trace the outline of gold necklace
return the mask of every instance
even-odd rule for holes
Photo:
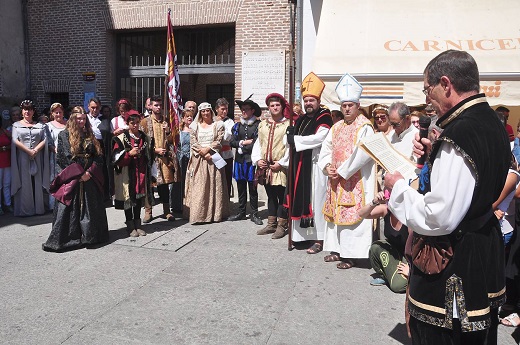
[[[305,125],[302,130],[301,126],[298,131],[298,135],[302,135],[305,131],[308,126],[312,121],[312,118],[307,117],[308,120],[309,118],[309,120]]]

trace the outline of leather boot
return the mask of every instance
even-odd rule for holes
[[[134,221],[132,220],[125,222],[125,223],[127,227],[127,231],[128,231],[130,237],[138,237],[139,235],[136,230],[135,227]]]
[[[282,238],[286,235],[288,230],[287,219],[279,218],[278,217],[277,223],[277,227],[275,233],[273,234],[271,238],[274,239],[278,239]]]
[[[163,218],[168,220],[169,221],[174,221],[175,219],[175,217],[171,214],[170,209],[169,203],[164,203],[163,206]]]
[[[145,214],[142,222],[145,223],[150,223],[152,220],[152,208],[150,207],[145,207]]]
[[[136,231],[137,232],[139,236],[146,236],[146,232],[145,231],[141,229],[141,219],[134,219],[134,223]]]
[[[277,217],[275,216],[268,216],[267,224],[266,227],[263,228],[257,231],[257,235],[264,235],[268,234],[273,233],[276,231],[277,225]]]
[[[257,225],[263,225],[262,219],[259,216],[257,212],[253,212],[255,213],[252,213],[250,217],[251,221],[255,223]]]

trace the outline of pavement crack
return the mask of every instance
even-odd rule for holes
[[[274,325],[271,329],[271,331],[268,336],[265,344],[268,345],[273,334],[276,330],[280,321],[282,317],[283,313],[287,306],[289,301],[294,295],[293,293],[289,293],[287,297],[283,303],[280,303],[281,306],[279,316],[276,321]],[[300,268],[298,274],[295,278],[292,287],[287,291],[294,291],[300,281],[300,278],[306,265],[305,266],[305,262]]]

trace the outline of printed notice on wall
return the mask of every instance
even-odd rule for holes
[[[242,101],[253,94],[252,99],[262,107],[265,107],[265,97],[269,94],[275,92],[285,96],[285,50],[277,50],[275,51],[247,51],[243,52],[242,61]]]

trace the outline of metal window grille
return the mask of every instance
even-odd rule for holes
[[[139,31],[121,33],[117,35],[117,87],[116,94],[122,97],[130,99],[135,109],[142,112],[147,97],[154,95],[163,95],[164,85],[164,63],[166,51],[166,30],[145,32]],[[220,27],[189,29],[175,29],[174,33],[180,74],[234,73],[235,55],[235,31],[234,27]],[[223,85],[227,96],[233,99],[234,91],[229,94],[230,85]],[[221,93],[217,98],[225,95]]]

